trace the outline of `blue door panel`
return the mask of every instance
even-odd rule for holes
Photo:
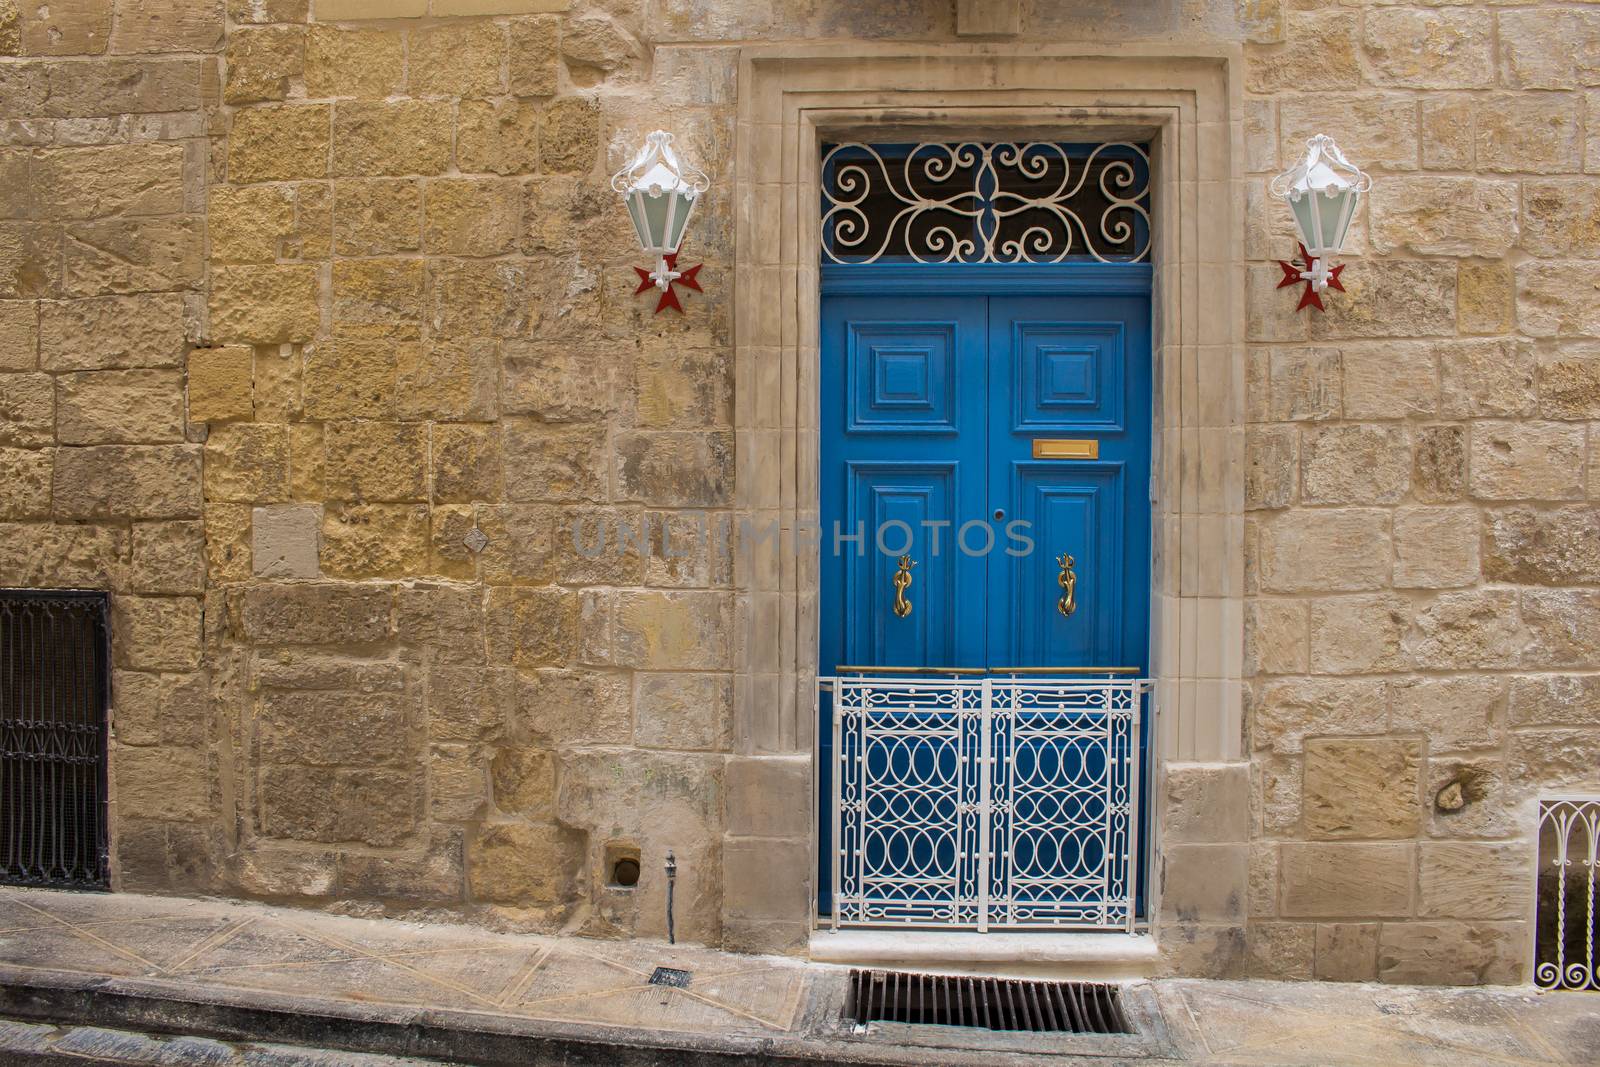
[[[848,463],[849,505],[846,529],[863,537],[859,542],[842,543],[846,588],[862,592],[860,609],[843,614],[845,646],[858,656],[851,663],[878,665],[918,665],[950,663],[957,656],[955,619],[962,607],[955,555],[946,552],[936,557],[927,551],[933,523],[950,522],[955,512],[957,469],[952,462],[886,464]],[[912,610],[904,618],[894,614],[894,579],[900,555],[908,555],[916,562],[911,571],[912,582],[904,595]]]
[[[962,385],[957,350],[960,323],[951,322],[850,321],[846,323],[848,410],[847,433],[871,433],[956,434],[958,430],[958,389]]]
[[[1072,431],[1119,431],[1124,429],[1126,357],[1124,324],[1120,322],[1013,321],[1009,322],[1015,402],[1013,430],[1038,434],[1066,433]]]

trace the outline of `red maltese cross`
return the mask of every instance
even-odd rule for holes
[[[1325,311],[1320,294],[1314,286],[1314,279],[1304,275],[1315,273],[1313,259],[1301,242],[1298,246],[1299,259],[1304,265],[1297,262],[1277,261],[1284,275],[1277,288],[1289,287],[1303,282],[1306,287],[1295,310],[1299,311],[1310,305],[1320,311]],[[1341,264],[1331,268],[1324,268],[1327,287],[1343,292],[1343,287],[1339,277],[1345,265]]]
[[[670,307],[682,314],[683,308],[674,289],[677,284],[698,292],[703,292],[696,277],[704,264],[698,264],[679,273],[676,268],[677,254],[664,256],[668,280],[655,309],[656,314]],[[651,271],[638,267],[633,267],[640,280],[634,294],[637,295],[658,287]]]

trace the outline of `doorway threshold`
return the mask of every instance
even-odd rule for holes
[[[1092,978],[1102,980],[1131,980],[1154,976],[1160,960],[1155,940],[1149,933],[1133,934],[1090,932],[978,932],[913,929],[815,929],[809,939],[809,955],[812,961],[866,967],[911,968],[938,973],[958,973],[1025,977],[1042,976]]]

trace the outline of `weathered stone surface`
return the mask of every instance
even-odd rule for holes
[[[428,734],[431,741],[482,742],[496,739],[511,714],[516,695],[516,673],[505,669],[486,670],[478,666],[457,667],[434,665],[429,670],[427,686]]]
[[[162,674],[118,670],[115,674],[114,735],[121,746],[200,746],[208,740],[210,704],[204,675],[198,673]]]
[[[1402,588],[1448,588],[1475,585],[1480,577],[1479,550],[1481,524],[1477,512],[1469,508],[1415,507],[1397,510],[1394,517],[1395,585]]]
[[[383,640],[390,632],[391,590],[383,586],[326,583],[322,584],[256,585],[245,591],[240,620],[244,636],[256,643],[271,645],[365,644]]]
[[[1586,451],[1584,427],[1556,422],[1501,422],[1479,421],[1473,425],[1471,457],[1471,488],[1475,496],[1493,500],[1552,500],[1581,498],[1585,491],[1582,474]]]
[[[215,50],[222,40],[224,29],[223,0],[118,0],[110,43],[111,51],[120,53],[161,52],[205,52]]]
[[[1353,346],[1343,349],[1344,396],[1343,413],[1348,419],[1384,419],[1434,415],[1438,409],[1438,385],[1433,348],[1420,344],[1391,343],[1372,348]]]
[[[502,67],[505,50],[505,32],[501,26],[489,21],[443,23],[411,35],[409,86],[412,93],[421,96],[444,96],[477,97],[496,95],[502,91]]]
[[[134,518],[194,517],[201,513],[201,449],[197,446],[175,445],[109,445],[57,450],[53,482],[53,508],[58,517],[78,519],[99,517]]]
[[[1518,416],[1531,414],[1535,405],[1534,392],[1535,362],[1532,349],[1526,345],[1500,341],[1447,342],[1434,347],[1438,357],[1441,394],[1441,414],[1450,418],[1493,416]]]
[[[305,29],[293,26],[268,26],[257,29],[240,28],[229,34],[226,49],[227,79],[223,98],[232,105],[269,101],[283,101],[288,97],[292,81],[304,74]]]
[[[1306,741],[1303,808],[1306,830],[1314,838],[1407,838],[1417,835],[1421,826],[1422,807],[1419,795],[1419,771],[1425,750],[1422,742],[1405,740],[1320,738]]]
[[[183,440],[182,386],[180,374],[174,370],[134,369],[98,371],[64,374],[57,379],[57,437],[62,444],[160,443]]]
[[[1407,842],[1372,843],[1350,842],[1308,843],[1285,842],[1281,847],[1281,913],[1287,917],[1339,917],[1351,915],[1392,917],[1410,915],[1413,901],[1412,870],[1416,845]]]
[[[51,510],[51,493],[54,450],[31,450],[0,447],[0,517],[9,520],[24,518],[40,518],[48,516]]]
[[[168,367],[181,365],[185,347],[182,298],[174,294],[151,294],[139,296],[119,296],[66,301],[48,301],[40,304],[39,352],[41,369],[53,371],[98,369],[121,367]]]
[[[1355,12],[1338,11],[1334,12],[1292,12],[1284,16],[1284,43],[1268,45],[1246,45],[1247,65],[1247,88],[1254,93],[1274,93],[1282,91],[1340,91],[1363,82],[1356,42],[1360,26]]]
[[[1307,140],[1318,133],[1328,133],[1351,159],[1392,170],[1416,170],[1419,153],[1418,130],[1415,101],[1403,95],[1365,90],[1351,93],[1346,85],[1346,92],[1282,96],[1279,103],[1279,124],[1282,159],[1297,160],[1304,155]],[[1275,159],[1268,165],[1253,170],[1275,170]]]
[[[1379,937],[1378,978],[1383,982],[1407,984],[1514,984],[1523,980],[1526,954],[1526,924],[1521,922],[1436,922],[1384,923]]]
[[[181,146],[160,144],[129,144],[63,149],[34,153],[29,179],[36,187],[41,214],[64,219],[87,219],[123,216],[176,214],[184,210],[184,153]]]
[[[1246,673],[1279,674],[1303,673],[1307,670],[1308,644],[1308,608],[1303,601],[1256,598],[1247,603],[1245,620],[1245,653]]]
[[[364,765],[406,765],[413,757],[408,738],[413,736],[417,726],[417,701],[403,693],[354,693],[331,690],[270,690],[263,692],[257,703],[256,714],[260,759],[270,763],[295,763],[316,766]]]
[[[1332,735],[1341,736],[1377,735],[1385,732],[1388,719],[1387,700],[1384,683],[1377,679],[1312,679],[1277,680],[1264,687],[1256,702],[1252,736],[1254,747],[1287,754],[1300,752],[1306,736]]]
[[[518,905],[553,905],[569,899],[581,869],[582,855],[582,837],[570,830],[552,823],[535,824],[508,822],[487,824],[470,839],[467,848],[467,862],[470,891],[475,899]]]
[[[1377,84],[1416,88],[1487,88],[1494,82],[1493,23],[1489,11],[1397,8],[1385,7],[1366,13],[1362,51]]]
[[[528,324],[530,275],[528,267],[516,261],[499,259],[486,261],[464,260],[430,260],[427,269],[427,309],[430,328],[437,332],[459,336],[507,336],[521,334]],[[570,275],[563,276],[561,288],[566,291],[576,283]],[[565,308],[550,308],[552,314],[565,313]]]
[[[1347,297],[1329,303],[1327,313],[1311,321],[1310,330],[1316,339],[1429,337],[1454,333],[1457,301],[1455,264],[1446,262],[1369,257],[1350,266],[1340,275]]]
[[[464,846],[462,832],[435,827],[422,853],[408,852],[396,854],[348,854],[341,861],[340,895],[346,897],[362,898],[400,899],[458,905],[465,899]],[[450,786],[441,773],[445,765],[437,754],[430,763],[431,801],[430,809],[436,818],[443,817],[441,809],[446,800],[443,790]],[[471,762],[463,761],[458,765],[465,769]]]
[[[333,123],[333,173],[338,176],[365,177],[408,174],[429,175],[441,173],[448,167],[451,147],[449,102],[407,100],[379,102],[342,102],[336,106]]]
[[[480,663],[484,661],[485,632],[482,594],[480,588],[465,585],[416,583],[401,586],[397,594],[396,617],[397,634],[403,644],[426,651],[431,663]]]
[[[1600,761],[1600,739],[1592,729],[1569,728],[1544,730],[1532,733],[1516,731],[1512,733],[1506,765],[1506,776],[1511,783],[1541,783],[1541,788],[1553,790],[1565,787],[1576,787],[1593,781],[1594,768]],[[1512,836],[1515,831],[1507,831],[1497,836]],[[1519,786],[1519,792],[1525,795],[1527,786]]]
[[[1518,845],[1454,842],[1428,842],[1420,845],[1418,915],[1432,918],[1504,919],[1519,918],[1530,913],[1529,849]]]
[[[329,505],[323,513],[320,559],[323,572],[332,577],[352,579],[409,577],[427,573],[429,554],[429,515],[427,505],[420,503],[350,503]]]
[[[72,296],[89,296],[150,291],[200,288],[204,274],[204,224],[199,216],[173,216],[151,218],[123,217],[68,224],[65,228],[62,293]]]
[[[626,674],[591,671],[539,670],[525,673],[517,681],[517,733],[545,747],[562,747],[574,745],[627,745],[633,740],[633,713],[631,684]]]
[[[1381,588],[1389,582],[1390,531],[1388,513],[1373,509],[1287,511],[1261,526],[1260,579],[1263,590],[1279,592],[1355,591]]]
[[[1459,501],[1465,494],[1467,478],[1467,431],[1463,425],[1431,425],[1417,428],[1414,439],[1414,465],[1412,483],[1413,494],[1419,500],[1429,502]]]
[[[556,763],[552,753],[546,749],[524,746],[506,746],[497,749],[490,768],[494,804],[500,812],[538,820],[548,820],[554,817],[556,788],[555,773]]]
[[[1600,336],[1600,306],[1587,299],[1585,293],[1571,285],[1572,271],[1585,269],[1580,261],[1529,260],[1518,265],[1515,272],[1517,291],[1516,313],[1518,324],[1525,333],[1538,337]]]
[[[1475,99],[1475,160],[1479,170],[1524,173],[1570,173],[1580,169],[1583,147],[1579,118],[1581,102],[1574,93],[1493,93]]]
[[[1412,460],[1408,433],[1404,429],[1392,426],[1355,424],[1308,430],[1302,434],[1301,498],[1306,504],[1359,504],[1392,503],[1403,498],[1408,488]]]
[[[131,819],[140,818],[179,821],[196,821],[212,813],[211,789],[212,774],[206,753],[200,749],[174,747],[140,748],[118,745],[112,754],[111,767],[115,785],[115,812],[118,817]]]
[[[39,320],[38,304],[27,301],[0,301],[0,371],[31,371],[38,365],[39,333]]]
[[[1312,672],[1321,674],[1377,673],[1404,669],[1406,662],[1401,646],[1402,637],[1410,621],[1411,609],[1406,599],[1390,594],[1322,598],[1312,602],[1310,612],[1310,663]]]
[[[134,591],[148,594],[199,595],[205,592],[204,527],[201,521],[135,523],[132,528],[132,561],[131,578]]]
[[[1180,922],[1222,922],[1243,920],[1246,916],[1248,869],[1248,847],[1236,844],[1168,844],[1162,851],[1162,879],[1164,887],[1161,906],[1163,914]]]
[[[1318,981],[1373,981],[1376,977],[1376,956],[1378,943],[1379,923],[1320,923],[1316,929],[1314,976]]]
[[[206,536],[206,555],[208,580],[213,584],[247,580],[251,574],[250,541],[251,510],[248,505],[227,503],[207,503],[204,508],[204,521]]]
[[[422,310],[423,266],[421,260],[398,258],[335,260],[332,272],[332,316],[336,326],[358,332],[365,328],[375,328],[385,335],[410,338],[419,334]]]
[[[205,445],[205,488],[208,501],[247,503],[274,503],[289,500],[289,457],[287,432],[283,426],[239,423],[229,423],[212,428]]]
[[[1539,415],[1551,419],[1600,419],[1600,352],[1591,346],[1564,345],[1559,353],[1542,353],[1539,358],[1538,371]]]
[[[1515,283],[1511,267],[1503,262],[1480,263],[1462,262],[1458,268],[1457,303],[1458,325],[1462,334],[1494,334],[1508,332],[1515,317]]]
[[[1485,525],[1484,574],[1489,580],[1548,585],[1600,583],[1600,511],[1589,505],[1574,505],[1551,508],[1517,507],[1488,512]]]
[[[542,422],[571,422],[604,417],[614,409],[613,385],[615,370],[601,353],[591,350],[575,350],[565,345],[535,345],[518,343],[507,346],[504,374],[502,407],[509,413],[534,415]]]
[[[294,234],[295,205],[292,187],[280,185],[222,186],[211,191],[208,207],[208,228],[212,263],[273,263],[283,249],[283,243]]]
[[[404,61],[402,35],[396,31],[316,25],[310,28],[305,44],[305,83],[307,94],[313,98],[336,97],[384,98],[399,91],[403,80]]]
[[[1499,741],[1501,725],[1506,718],[1507,686],[1503,679],[1492,677],[1403,678],[1390,686],[1391,722],[1395,731],[1424,736],[1431,751],[1455,751],[1490,747]]]
[[[406,179],[347,179],[334,182],[334,247],[337,254],[349,256],[383,255],[419,251],[421,247],[422,221],[422,182]]]
[[[1600,676],[1564,674],[1512,678],[1507,722],[1515,726],[1584,725],[1600,726]]]
[[[324,177],[328,172],[331,109],[326,105],[265,105],[235,112],[228,142],[228,170],[230,181],[245,183]]]
[[[1499,72],[1501,84],[1517,88],[1558,89],[1593,84],[1594,68],[1588,52],[1600,30],[1591,12],[1548,8],[1502,11],[1497,19],[1500,54]]]
[[[56,416],[55,383],[51,376],[40,373],[0,374],[0,443],[34,447],[49,445],[55,436]]]
[[[1600,254],[1600,191],[1590,179],[1548,179],[1526,181],[1523,186],[1524,209],[1521,244],[1524,249],[1536,255],[1553,258],[1570,256],[1592,258]]]
[[[254,575],[274,579],[321,577],[318,565],[321,509],[313,505],[281,505],[254,509],[252,520],[252,563]]]
[[[727,504],[732,497],[734,452],[732,433],[642,432],[619,434],[616,441],[618,490],[623,499],[670,507],[715,507]]]
[[[587,172],[593,167],[600,150],[600,115],[598,107],[591,101],[580,97],[561,97],[550,104],[545,111],[541,134],[540,155],[542,169],[547,172]]]
[[[261,768],[259,789],[262,800],[261,833],[268,837],[321,842],[352,842],[387,848],[400,844],[415,832],[421,806],[421,781],[412,773],[394,770],[328,768],[291,765],[269,765]]]
[[[510,500],[571,501],[599,501],[605,498],[607,452],[605,426],[595,423],[551,425],[516,419],[503,422],[506,490]]]
[[[1512,666],[1516,663],[1526,637],[1517,609],[1516,594],[1511,590],[1483,589],[1439,594],[1431,603],[1418,609],[1403,644],[1415,668],[1432,670],[1475,669]]]
[[[517,247],[521,226],[521,187],[513,181],[493,179],[441,179],[428,182],[425,191],[425,248],[428,253],[473,256],[496,256],[512,251]]]
[[[1288,506],[1294,501],[1298,484],[1300,433],[1292,426],[1250,427],[1246,435],[1245,505],[1247,509],[1274,509]]]
[[[553,16],[513,19],[509,27],[509,60],[510,88],[513,94],[520,96],[547,96],[556,93],[558,85],[560,20]]]
[[[201,602],[193,597],[148,597],[120,596],[113,599],[113,640],[115,660],[119,666],[140,670],[163,671],[194,671],[201,665]]]
[[[432,498],[436,501],[459,501],[494,500],[499,498],[503,481],[501,463],[500,430],[494,425],[440,425],[433,426],[430,456],[432,465]]]
[[[1529,589],[1523,591],[1520,604],[1523,621],[1528,630],[1529,642],[1523,653],[1523,664],[1540,669],[1563,668],[1587,669],[1599,665],[1600,657],[1600,594],[1587,590],[1561,589]]]
[[[277,265],[273,266],[218,266],[211,271],[210,320],[212,338],[219,342],[240,342],[253,344],[308,341],[315,336],[321,325],[318,270],[310,265]]]
[[[1512,247],[1518,237],[1519,193],[1517,182],[1438,177],[1393,177],[1374,185],[1370,208],[1370,237],[1374,250],[1385,255],[1403,251],[1421,255],[1499,257]]]
[[[425,499],[427,488],[427,428],[422,424],[360,421],[331,423],[326,426],[327,490],[332,499],[359,501],[412,501]]]
[[[110,0],[66,0],[66,2],[33,6],[24,5],[19,29],[23,55],[99,55],[106,51],[112,29],[113,5]]]
[[[242,345],[213,348],[198,348],[190,351],[187,366],[187,398],[189,419],[198,422],[224,421],[237,419],[248,420],[253,416],[254,356],[252,347]]]
[[[309,417],[325,419],[354,418],[381,418],[393,415],[398,359],[410,344],[348,338],[334,338],[320,342],[306,352],[304,396],[306,413]]]
[[[619,600],[616,638],[618,660],[622,665],[645,669],[725,669],[731,665],[731,605],[729,596],[715,592],[645,592],[627,592]]]
[[[496,662],[513,664],[526,668],[568,665],[576,654],[582,637],[578,596],[570,591],[557,589],[508,587],[491,589],[486,607],[487,625],[490,657]]]
[[[406,671],[400,663],[345,658],[339,655],[292,647],[256,652],[251,673],[251,689],[323,690],[345,690],[356,693],[397,693],[405,691]]]
[[[539,128],[542,111],[535,105],[514,100],[496,101],[463,101],[459,106],[457,119],[456,152],[458,165],[463,172],[486,172],[505,175],[530,174],[538,169]],[[563,220],[555,225],[566,228]]]

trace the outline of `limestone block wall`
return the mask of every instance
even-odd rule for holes
[[[861,0],[774,5],[719,0],[0,0],[0,585],[109,587],[116,600],[115,864],[119,886],[622,936],[664,933],[663,860],[677,854],[679,936],[742,948],[802,951],[811,857],[798,847],[811,819],[803,760],[780,783],[740,757],[776,750],[734,730],[734,668],[764,618],[740,605],[746,565],[698,532],[734,507],[736,405],[767,402],[733,392],[734,189],[733,158],[739,48],[782,41],[957,41],[951,0]],[[1169,782],[1171,859],[1158,868],[1171,965],[1182,972],[1411,981],[1513,981],[1524,973],[1531,798],[1541,789],[1600,785],[1600,529],[1591,427],[1600,423],[1600,317],[1587,276],[1600,256],[1591,48],[1600,12],[1557,5],[1206,0],[1041,2],[1018,5],[1018,35],[982,38],[1003,49],[1041,40],[1240,45],[1239,201],[1248,265],[1216,281],[1247,293],[1245,626],[1248,778],[1221,764]],[[1313,131],[1329,132],[1379,178],[1328,314],[1295,314],[1272,259],[1291,253],[1290,224],[1264,186]],[[678,317],[633,294],[639,252],[606,179],[654,127],[667,126],[716,183],[685,250],[706,284]],[[1213,842],[1206,811],[1249,807],[1250,842]],[[574,522],[612,541],[597,557],[574,549]],[[641,860],[639,889],[608,884],[620,857]],[[655,551],[617,545],[617,527],[654,530]]]

